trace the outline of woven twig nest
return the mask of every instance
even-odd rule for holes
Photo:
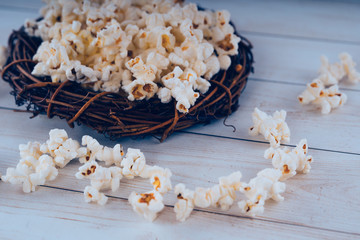
[[[33,111],[35,115],[45,112],[49,118],[56,116],[66,120],[72,128],[75,122],[86,125],[114,139],[126,136],[155,135],[160,136],[162,141],[175,131],[187,128],[199,123],[207,123],[211,120],[228,116],[237,109],[239,97],[246,84],[248,76],[252,70],[253,57],[251,51],[251,43],[243,37],[239,45],[238,55],[231,57],[232,63],[227,71],[220,71],[210,80],[211,86],[206,94],[201,95],[194,106],[190,108],[188,114],[183,114],[176,111],[174,100],[167,104],[161,103],[159,99],[153,98],[149,100],[135,101],[129,101],[125,92],[114,93],[106,92],[95,92],[71,81],[60,83],[53,83],[50,77],[35,77],[31,73],[36,63],[32,58],[41,43],[41,39],[36,37],[30,37],[22,27],[19,31],[15,31],[10,35],[8,43],[9,51],[9,57],[2,73],[2,78],[9,83],[14,90],[12,93],[15,97],[17,106],[26,104],[29,111]]]

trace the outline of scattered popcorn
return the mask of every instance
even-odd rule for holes
[[[238,205],[242,213],[249,215],[253,217],[258,214],[263,213],[264,209],[264,205],[266,200],[271,198],[276,201],[282,201],[284,198],[280,194],[285,191],[285,184],[279,181],[282,175],[281,170],[268,168],[259,172],[255,178],[251,179],[248,184],[243,184],[239,191],[244,193],[248,200],[239,201]]]
[[[261,134],[270,142],[271,146],[276,147],[280,146],[281,141],[285,142],[285,143],[289,142],[290,138],[290,131],[286,122],[285,123],[286,114],[285,110],[277,111],[271,116],[267,115],[266,113],[261,111],[256,107],[252,115],[254,126],[250,128],[249,134],[252,136],[257,136],[255,135]]]
[[[177,109],[183,113],[187,113],[190,107],[194,105],[199,95],[198,90],[203,94],[208,91],[210,84],[209,80],[222,69],[227,70],[231,64],[231,56],[238,54],[238,45],[241,39],[235,35],[235,31],[230,22],[230,13],[226,11],[218,11],[214,12],[201,10],[194,4],[168,0],[138,1],[128,1],[117,3],[110,1],[60,1],[50,0],[41,10],[42,19],[38,21],[26,20],[25,25],[25,30],[29,35],[41,37],[43,41],[32,59],[38,61],[32,73],[37,76],[51,76],[53,82],[75,81],[90,86],[96,91],[105,91],[114,92],[125,91],[130,101],[149,99],[158,96],[162,103],[169,103],[173,97],[177,103]],[[170,88],[162,78],[172,72],[177,68],[192,75],[192,80],[187,76],[176,76],[177,79]]]
[[[0,46],[0,70],[2,70],[6,63],[8,56],[7,48],[4,46]]]
[[[325,56],[321,56],[321,62],[322,64],[319,71],[320,73],[320,80],[321,78],[323,84],[328,86],[329,85],[337,84],[340,80],[344,78],[346,74],[342,65],[338,63],[333,64],[329,64],[329,61],[327,57]]]
[[[90,202],[96,202],[101,205],[105,205],[108,199],[104,194],[99,192],[99,190],[91,186],[86,186],[84,190],[84,192],[85,202],[89,203]]]
[[[307,156],[308,149],[307,140],[303,138],[298,145],[294,149],[290,150],[288,147],[280,148],[275,148],[271,147],[265,151],[264,156],[267,159],[272,159],[272,163],[274,168],[282,171],[282,176],[279,180],[285,180],[297,174],[296,172],[308,173],[311,168],[310,164],[313,160],[312,156]]]
[[[23,184],[23,192],[28,193],[36,190],[36,186],[45,184],[46,181],[51,181],[55,179],[58,175],[58,171],[53,160],[53,158],[47,155],[42,155],[37,159],[32,156],[27,156],[20,161],[15,168],[8,168],[5,176],[1,177],[4,182],[8,182],[12,184]]]
[[[220,205],[221,209],[224,210],[228,210],[233,204],[236,198],[236,194],[235,191],[239,191],[240,188],[242,184],[240,180],[242,176],[241,172],[238,171],[233,173],[228,176],[219,178],[220,197],[216,205]]]
[[[144,154],[138,149],[128,148],[125,158],[123,159],[121,163],[121,167],[123,167],[122,172],[123,176],[129,179],[132,179],[136,176],[141,176],[147,171],[144,171],[146,167],[146,162]]]
[[[54,158],[55,164],[61,168],[65,166],[72,160],[78,156],[79,143],[75,140],[69,138],[65,130],[61,129],[52,129],[49,133],[50,138],[45,143],[40,146],[40,152],[47,153]]]
[[[156,219],[158,213],[163,210],[164,206],[163,202],[163,198],[161,194],[156,191],[150,191],[150,192],[139,194],[132,192],[129,197],[129,202],[132,206],[134,211],[140,215],[142,215],[146,220],[151,221],[155,220],[155,217]]]
[[[355,67],[356,65],[356,64],[353,60],[350,54],[349,54],[345,52],[339,55],[339,57],[341,61],[341,63],[344,69],[349,81],[352,83],[356,83],[360,82],[360,73],[356,71]]]
[[[307,104],[311,103],[320,106],[322,114],[326,114],[330,113],[332,109],[337,108],[345,104],[347,100],[347,96],[339,91],[338,85],[334,85],[328,88],[325,88],[323,83],[320,79],[316,79],[311,83],[307,84],[307,89],[301,94],[298,97],[299,102],[303,104]]]
[[[101,145],[98,141],[90,136],[86,135],[85,134],[82,138],[82,145],[87,147],[82,147],[78,149],[78,154],[80,163],[93,162],[95,159],[99,161],[104,161],[106,166],[109,166],[115,164],[116,166],[120,166],[120,164],[123,158],[124,153],[123,148],[120,144],[116,144],[113,148],[110,148],[106,146]]]
[[[85,179],[83,178],[90,179],[91,181],[91,186],[97,189],[98,190],[102,190],[111,189],[113,193],[114,192],[118,189],[120,185],[120,181],[122,178],[122,172],[121,168],[117,167],[110,167],[108,168],[100,166],[94,161],[90,162],[88,162],[81,166],[75,176],[79,179]]]
[[[178,201],[177,202],[174,206],[174,210],[176,214],[176,219],[179,221],[184,222],[190,215],[194,207],[194,191],[187,189],[186,188],[184,184],[180,183],[175,186],[174,191],[177,196]]]
[[[143,178],[145,174],[145,177],[150,176],[150,182],[153,186],[155,191],[156,191],[162,194],[162,195],[166,193],[172,189],[171,180],[171,178],[172,174],[170,170],[166,168],[166,169],[157,166],[153,166],[151,167],[147,167],[145,171],[147,172],[143,174]]]

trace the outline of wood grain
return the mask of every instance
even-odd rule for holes
[[[104,207],[93,204],[84,204],[79,197],[83,194],[42,187],[40,191],[30,194],[19,194],[17,190],[6,184],[0,184],[0,192],[7,192],[0,202],[0,215],[4,220],[0,226],[0,234],[10,239],[19,239],[24,236],[29,239],[121,239],[126,237],[132,239],[225,239],[233,238],[242,239],[287,239],[290,234],[297,240],[300,234],[302,239],[330,239],[334,237],[341,239],[356,239],[356,236],[342,233],[337,233],[302,227],[276,223],[269,221],[251,220],[195,211],[187,222],[179,223],[174,220],[173,207],[166,207],[155,222],[151,223],[146,222],[132,211],[126,200],[113,199]]]
[[[360,168],[360,156],[340,154],[323,151],[309,151],[315,160],[311,173],[307,175],[299,175],[287,182],[286,200],[280,204],[270,201],[264,214],[256,218],[291,224],[359,234],[359,213],[353,210],[360,207],[354,196],[360,196],[360,188],[357,183],[360,179],[358,175]],[[208,187],[217,182],[217,178],[238,170],[242,172],[246,181],[255,176],[257,172],[267,167],[271,167],[271,163],[262,157],[267,145],[252,142],[229,139],[218,140],[219,138],[185,134],[178,134],[160,145],[156,139],[146,138],[139,141],[124,138],[121,142],[125,147],[139,148],[143,150],[150,164],[157,165],[170,168],[173,173],[173,185],[180,182],[187,184],[191,188],[201,186]],[[0,148],[3,155],[3,160],[0,164],[0,171],[5,172],[6,167],[14,166],[18,160],[17,144],[31,140],[45,141],[49,130],[55,127],[66,128],[71,138],[79,140],[88,130],[81,127],[70,130],[63,121],[55,119],[49,121],[43,117],[29,120],[27,114],[21,113],[6,113],[10,121],[1,120],[2,124],[0,134]],[[75,179],[74,175],[81,164],[74,162],[61,171],[58,179],[46,185],[51,186],[82,191],[89,182]],[[121,189],[116,193],[107,192],[112,196],[127,198],[131,191],[143,192],[152,189],[148,182],[140,179],[135,181],[124,180]],[[229,212],[223,212],[218,209],[212,209],[209,211],[242,216],[235,205]],[[175,196],[167,194],[164,201],[171,206],[175,203]],[[95,135],[102,143],[110,146],[115,144],[100,136]],[[8,126],[14,123],[18,128]],[[347,222],[344,222],[342,216],[346,216]],[[341,195],[337,194],[341,185]]]

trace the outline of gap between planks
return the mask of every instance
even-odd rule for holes
[[[279,221],[267,219],[263,219],[255,217],[253,218],[246,216],[241,216],[232,214],[228,214],[223,212],[214,212],[210,210],[202,209],[198,208],[194,208],[193,211],[204,213],[212,214],[229,217],[236,218],[253,220],[257,221],[268,222],[278,224],[287,225],[306,228],[310,228],[316,230],[320,230],[330,232],[346,234],[357,236],[360,236],[360,233],[349,232],[345,231],[335,230],[326,228],[318,227],[314,227],[309,225],[301,224],[290,223]],[[40,185],[40,187],[42,187],[54,189],[62,191],[66,191],[71,192],[83,194],[83,192],[78,190],[70,189],[61,187],[57,187],[45,185]],[[110,194],[105,194],[107,197],[124,201],[128,201],[128,198],[121,197],[109,195]],[[165,207],[174,209],[174,205],[168,204],[164,204]]]
[[[240,138],[227,136],[212,134],[203,133],[199,132],[195,132],[186,130],[182,130],[178,131],[178,132],[186,134],[190,134],[204,136],[212,137],[217,138],[234,140],[239,141],[249,142],[265,144],[265,145],[269,145],[270,144],[266,141],[256,140],[244,138]],[[309,149],[314,150],[337,153],[353,155],[358,156],[360,156],[360,153],[351,152],[345,151],[341,151],[329,149],[312,147],[309,147]],[[17,109],[0,106],[0,110],[11,111],[19,113],[31,113],[33,112],[27,110]],[[281,146],[294,147],[296,146],[292,144],[281,144]]]

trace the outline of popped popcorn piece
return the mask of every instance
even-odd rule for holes
[[[240,189],[240,191],[244,193],[248,200],[244,200],[237,203],[242,213],[249,215],[253,217],[258,214],[263,213],[265,201],[271,198],[276,201],[282,201],[284,198],[280,194],[284,192],[286,185],[278,180],[282,177],[282,172],[278,169],[274,169],[268,168],[259,172],[255,178],[251,179],[248,184],[244,183]]]
[[[320,76],[320,78],[323,84],[327,86],[330,85],[336,84],[342,79],[345,77],[346,73],[342,65],[338,63],[333,64],[329,64],[329,61],[327,57],[323,55],[322,57],[321,55],[321,64],[322,64],[319,70]]]
[[[0,70],[2,70],[6,63],[8,56],[7,48],[4,46],[0,46]]]
[[[178,202],[174,205],[174,210],[176,214],[176,219],[179,221],[184,222],[190,215],[193,210],[194,206],[194,191],[187,189],[186,188],[184,184],[180,183],[175,186],[174,191],[175,195],[177,195]]]
[[[283,142],[287,143],[290,139],[290,130],[285,120],[286,116],[286,112],[283,110],[274,112],[273,116],[268,115],[264,112],[261,111],[257,108],[255,108],[252,117],[254,126],[250,127],[249,133],[251,136],[255,136],[259,134],[262,134],[266,140],[270,142],[271,146],[276,147],[280,146],[280,143]]]
[[[90,202],[95,202],[99,204],[100,205],[104,205],[107,203],[108,197],[107,197],[102,193],[99,192],[99,190],[91,186],[86,186],[84,190],[84,194],[85,202],[89,203]]]
[[[17,168],[8,168],[5,176],[1,177],[4,182],[8,182],[12,184],[23,184],[23,192],[28,193],[36,190],[36,186],[45,184],[46,181],[50,181],[55,179],[58,175],[58,171],[55,166],[53,158],[47,155],[43,155],[36,159],[32,156],[26,156],[26,158],[20,160],[16,167]]]
[[[129,179],[133,179],[136,176],[144,176],[141,174],[145,174],[146,162],[144,154],[138,149],[128,148],[125,158],[123,159],[121,163],[121,167],[123,167],[122,172],[123,176]]]
[[[197,206],[203,208],[207,208],[211,206],[216,206],[216,203],[219,201],[220,197],[220,192],[219,185],[216,185],[210,188],[205,188],[199,187],[195,188],[195,193],[194,202],[195,206]]]
[[[132,72],[134,77],[138,80],[148,81],[151,82],[155,80],[156,76],[157,68],[155,67],[157,66],[144,64],[143,60],[139,57],[136,57],[126,62],[125,66]]]
[[[29,142],[26,144],[21,144],[19,145],[20,157],[23,159],[30,156],[36,158],[34,159],[38,159],[43,153],[40,151],[41,143],[37,142]]]
[[[281,148],[273,148],[271,147],[265,151],[264,156],[267,159],[272,159],[273,167],[282,171],[282,176],[279,180],[285,180],[297,174],[296,172],[308,173],[311,168],[310,163],[314,161],[311,155],[307,156],[308,149],[307,140],[303,138],[295,148],[291,150],[287,147]]]
[[[240,188],[242,184],[240,180],[242,176],[241,172],[237,171],[225,177],[220,177],[219,179],[220,197],[217,203],[215,204],[220,206],[222,210],[228,210],[233,204],[236,198],[236,194],[235,191],[239,191]]]
[[[78,153],[80,163],[84,163],[94,161],[95,159],[99,161],[104,161],[106,166],[109,166],[115,164],[116,166],[120,166],[124,153],[123,148],[121,144],[117,144],[112,148],[105,146],[101,145],[98,141],[90,136],[86,135],[85,134],[82,138],[82,145],[87,146],[79,148]]]
[[[341,61],[342,67],[343,67],[345,71],[349,81],[354,84],[360,82],[360,73],[356,71],[355,67],[356,65],[356,64],[353,60],[350,54],[344,52],[340,54],[339,57]]]
[[[138,194],[134,192],[131,193],[129,197],[129,202],[132,206],[134,211],[140,215],[141,215],[147,220],[153,222],[157,216],[158,213],[162,211],[164,207],[162,195],[156,191],[151,191],[142,194]]]
[[[154,82],[147,80],[137,79],[133,81],[130,84],[123,86],[123,90],[129,94],[128,97],[129,100],[132,101],[136,100],[149,99],[155,95],[158,89],[158,87]]]
[[[145,171],[147,173],[142,174],[142,177],[148,177],[150,178],[150,182],[153,186],[155,191],[156,191],[162,194],[162,195],[166,193],[172,189],[171,180],[172,173],[171,172],[168,168],[165,169],[157,166],[153,166],[151,167],[147,167]]]
[[[91,181],[91,186],[99,190],[106,189],[111,189],[113,193],[115,191],[119,188],[120,184],[120,180],[122,179],[122,172],[121,168],[117,167],[110,167],[108,168],[100,166],[95,162],[97,161],[91,161],[93,162],[88,162],[79,168],[79,171],[75,174],[76,178],[81,179],[90,179]]]
[[[49,140],[46,141],[46,143],[40,146],[40,152],[47,153],[54,158],[55,164],[61,168],[65,166],[72,160],[78,156],[79,143],[75,140],[69,138],[65,130],[61,129],[52,129],[49,133]]]
[[[299,102],[303,104],[307,104],[312,103],[316,105],[321,107],[322,114],[326,114],[330,113],[332,109],[337,108],[345,104],[347,100],[347,96],[339,91],[338,85],[334,85],[328,88],[325,88],[324,85],[320,79],[316,79],[311,83],[307,84],[307,89],[301,94],[298,97]]]

